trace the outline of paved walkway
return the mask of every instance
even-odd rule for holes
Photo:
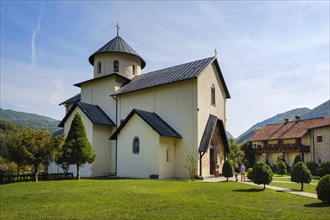
[[[266,185],[266,188],[275,190],[281,192],[285,192],[297,195],[306,196],[306,197],[315,198],[317,199],[317,194],[292,190],[279,187],[276,186]],[[202,180],[205,182],[220,182],[227,181],[227,178],[223,177],[220,177],[216,178],[209,178]],[[263,187],[263,185],[259,185],[255,184],[252,182],[243,182],[237,181],[240,183],[256,186],[264,188]],[[229,181],[235,182],[235,178],[234,177],[230,177],[232,178],[229,178]],[[239,179],[240,181],[240,178]]]

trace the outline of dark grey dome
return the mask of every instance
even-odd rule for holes
[[[141,60],[141,69],[143,69],[145,67],[146,63],[140,55],[131,47],[119,36],[116,36],[116,37],[107,43],[102,47],[94,53],[89,57],[89,61],[91,65],[94,65],[94,57],[96,54],[107,53],[111,53],[113,52],[118,53],[122,53],[129,54],[135,56]]]

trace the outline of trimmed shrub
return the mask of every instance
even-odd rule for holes
[[[265,185],[271,183],[273,175],[273,173],[271,169],[266,163],[262,162],[258,162],[254,165],[253,170],[253,182],[259,185],[259,184],[263,184],[264,185],[264,189],[266,188]]]
[[[319,167],[318,163],[314,161],[310,161],[312,162],[306,162],[306,165],[311,172],[312,175],[315,176],[317,175],[317,171]]]
[[[325,170],[321,167],[319,167],[317,171],[317,175],[321,177],[321,178],[326,175]]]
[[[299,154],[295,156],[297,157],[294,158],[294,163],[293,161],[292,167],[298,162],[302,162],[300,155]]]
[[[324,170],[326,174],[330,174],[330,161],[326,161],[328,162],[323,162],[321,165],[321,166]]]
[[[247,171],[247,178],[251,180],[252,182],[253,178],[253,168],[248,168]]]
[[[280,160],[278,160],[276,165],[277,169],[277,173],[282,176],[282,175],[287,173],[286,166],[284,162]]]
[[[234,174],[233,168],[231,163],[228,160],[224,162],[222,169],[222,175],[227,178],[227,182],[229,177],[233,177],[233,172]]]
[[[320,179],[318,184],[316,188],[317,195],[318,197],[321,201],[330,203],[330,174],[326,174],[323,178]]]
[[[291,173],[291,181],[293,182],[300,183],[301,185],[301,191],[303,191],[303,184],[305,183],[309,184],[311,182],[312,178],[311,172],[310,171],[304,163],[300,161],[301,162],[297,162],[293,167]]]

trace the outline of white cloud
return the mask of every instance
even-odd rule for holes
[[[43,5],[40,10],[40,13],[37,20],[37,24],[35,29],[33,29],[31,41],[31,65],[34,66],[35,66],[37,58],[36,47],[36,42],[37,34],[39,33],[41,25],[41,22],[43,18]]]

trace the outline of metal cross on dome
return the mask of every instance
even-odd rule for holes
[[[120,28],[119,23],[118,21],[116,26],[117,30],[117,36],[119,36],[119,30]]]

